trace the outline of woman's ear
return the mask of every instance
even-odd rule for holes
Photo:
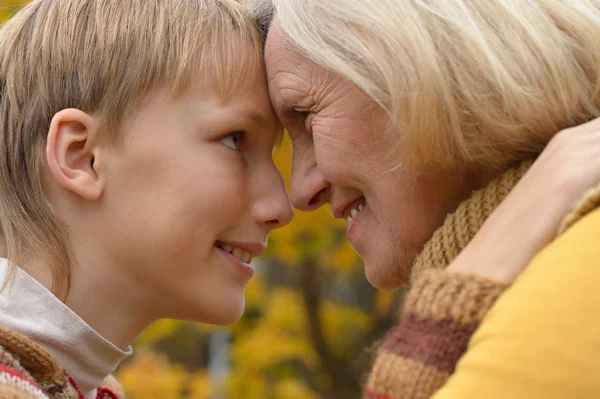
[[[101,196],[104,186],[103,181],[96,172],[95,165],[97,149],[96,147],[98,130],[97,120],[92,116],[78,109],[64,109],[55,114],[51,122],[47,137],[46,152],[47,163],[50,171],[58,183],[72,192],[87,200],[95,200]]]

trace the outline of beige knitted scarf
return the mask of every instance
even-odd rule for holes
[[[520,165],[507,171],[484,188],[473,193],[470,198],[460,204],[456,211],[448,216],[442,226],[434,233],[432,237],[424,246],[414,264],[411,277],[413,282],[426,269],[435,268],[439,269],[447,267],[450,263],[466,246],[482,226],[485,221],[496,208],[505,198],[532,165],[533,161],[523,161]],[[598,186],[588,191],[563,221],[558,232],[559,235],[588,213],[600,206],[600,184]]]

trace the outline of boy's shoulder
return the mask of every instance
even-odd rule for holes
[[[0,325],[0,399],[85,399],[65,370],[60,366],[46,350],[28,338]],[[114,399],[125,398],[119,385],[114,378],[110,377],[105,380],[105,386],[98,390],[97,399]]]
[[[0,399],[11,398],[45,398],[50,398],[56,393],[67,393],[66,398],[80,398],[76,391],[71,385],[67,374],[64,369],[59,366],[50,354],[30,339],[7,328],[0,326]],[[69,388],[73,389],[74,396],[68,394]]]
[[[31,378],[29,378],[24,374],[17,371],[19,367],[18,363],[12,365],[16,367],[5,366],[4,364],[0,365],[0,399],[48,399],[48,397],[34,382]],[[4,363],[5,357],[5,353],[3,348],[0,348],[2,352],[2,363]]]

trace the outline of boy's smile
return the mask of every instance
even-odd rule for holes
[[[244,90],[235,92],[223,103],[209,76],[199,79],[178,99],[165,101],[167,93],[158,91],[149,97],[125,136],[129,138],[121,151],[115,152],[115,161],[108,164],[115,179],[106,189],[116,197],[106,201],[118,219],[113,220],[127,232],[114,246],[124,243],[124,248],[138,248],[135,259],[125,253],[132,266],[131,277],[140,287],[155,286],[148,293],[164,312],[175,312],[171,317],[194,318],[203,315],[201,321],[219,324],[230,323],[242,314],[245,285],[254,272],[250,264],[252,257],[264,253],[269,232],[288,223],[292,216],[291,206],[282,180],[272,161],[272,152],[280,128],[270,107],[262,66],[253,76],[249,76]],[[165,298],[182,299],[181,303],[166,303]],[[108,231],[112,237],[115,230],[111,227]],[[166,295],[156,296],[161,290]]]
[[[266,243],[258,242],[254,243],[250,242],[246,243],[233,243],[229,242],[217,241],[215,244],[216,247],[222,250],[231,254],[245,263],[250,264],[252,259],[253,258],[262,255],[266,250]]]
[[[254,61],[247,61],[244,82],[225,98],[218,89],[210,73],[200,72],[180,95],[172,97],[168,88],[154,88],[124,124],[121,143],[116,145],[99,143],[94,155],[93,166],[103,190],[98,200],[81,202],[77,206],[86,207],[87,219],[73,229],[78,233],[71,237],[75,248],[85,248],[76,255],[81,264],[97,264],[101,261],[106,267],[73,272],[73,288],[90,277],[137,307],[137,312],[150,319],[169,317],[215,324],[228,324],[237,320],[243,312],[245,286],[254,272],[250,261],[264,252],[270,230],[289,224],[293,213],[283,180],[272,159],[273,148],[281,132],[268,97],[262,59]],[[78,307],[78,296],[72,292],[73,307]]]

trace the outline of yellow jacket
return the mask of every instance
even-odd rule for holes
[[[434,399],[461,399],[478,398],[492,399],[521,398],[568,399],[600,398],[600,208],[583,218],[538,255],[513,285],[503,294],[485,317],[482,323],[471,339],[467,352],[459,361],[455,372],[444,386],[434,395]]]

